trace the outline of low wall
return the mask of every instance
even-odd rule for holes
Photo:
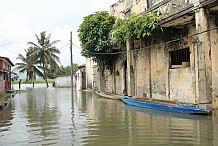
[[[71,76],[66,76],[64,77],[57,77],[55,80],[54,86],[56,87],[63,88],[67,87],[71,87]]]

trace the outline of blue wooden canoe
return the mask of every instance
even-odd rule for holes
[[[160,102],[154,102],[147,100],[143,101],[136,99],[132,98],[128,98],[124,96],[122,96],[121,95],[120,100],[129,105],[134,106],[145,108],[147,108],[151,109],[164,111],[169,112],[181,113],[185,114],[200,115],[210,115],[212,111],[213,110],[209,110],[198,108],[200,107],[196,105],[192,106],[185,105],[181,104],[176,104]]]

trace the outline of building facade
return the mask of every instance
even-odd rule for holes
[[[81,90],[86,89],[86,73],[85,66],[79,66],[79,68],[77,72],[76,71],[75,79],[75,83],[76,85],[75,84],[76,90]]]
[[[168,35],[168,39],[163,39],[162,35],[158,33],[153,33],[150,39],[140,40],[136,40],[132,42],[127,42],[121,46],[120,50],[125,50],[126,54],[119,54],[114,65],[114,71],[112,72],[105,71],[104,74],[100,73],[99,90],[103,92],[107,92],[115,94],[125,94],[129,96],[132,96],[152,98],[175,101],[193,103],[203,103],[212,102],[217,105],[218,101],[218,57],[217,59],[218,51],[217,43],[218,39],[218,33],[217,29],[218,25],[218,0],[131,0],[119,0],[118,2],[110,7],[112,15],[119,18],[127,19],[134,14],[142,14],[150,12],[156,12],[161,14],[165,14],[161,22],[161,28],[166,30],[164,35]],[[175,34],[180,36],[173,40]]]
[[[1,57],[0,55],[0,93],[5,92],[9,90],[11,90],[11,67],[15,65],[10,61],[10,59],[6,57]]]

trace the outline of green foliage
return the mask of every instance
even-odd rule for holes
[[[6,96],[8,94],[4,92],[1,92],[0,94],[0,98],[2,98]]]
[[[35,51],[31,48],[28,48],[26,51],[25,49],[26,55],[24,56],[20,54],[19,54],[17,58],[20,62],[15,64],[15,70],[17,70],[21,73],[26,73],[26,81],[28,82],[32,82],[35,78],[36,75],[41,76],[43,76],[43,74],[40,69],[40,65],[39,67],[38,62],[34,55],[30,55]]]
[[[115,17],[109,15],[107,11],[101,11],[84,17],[82,24],[80,25],[78,30],[80,42],[81,42],[82,50],[81,52],[83,56],[92,57],[94,61],[96,61],[104,67],[109,66],[108,62],[112,63],[110,62],[114,59],[109,55],[105,55],[99,54],[96,53],[107,53],[112,52],[111,42],[110,39],[109,35],[115,22]]]
[[[60,54],[60,50],[55,46],[59,41],[60,40],[51,41],[51,34],[47,35],[45,31],[42,31],[39,36],[35,34],[36,38],[36,43],[30,42],[27,43],[31,46],[26,50],[26,55],[24,56],[20,54],[19,54],[17,58],[20,62],[15,64],[16,65],[15,69],[19,71],[19,72],[26,73],[26,82],[30,82],[34,83],[35,78],[36,80],[36,75],[43,77],[48,87],[48,83],[47,78],[52,78],[57,77],[58,71],[59,73],[59,68],[58,63],[60,63],[59,58],[57,55]]]
[[[71,74],[71,67],[69,66],[63,67],[65,66],[61,66],[60,69],[59,76],[70,76]],[[72,64],[74,65],[73,67],[73,71],[74,75],[78,70],[79,66],[78,64]]]
[[[37,84],[45,83],[45,80],[42,78],[38,78],[34,80],[34,83]],[[48,83],[53,83],[55,80],[56,79],[48,79]],[[24,81],[23,79],[22,84],[28,84],[30,83],[25,80]],[[19,84],[17,83],[20,81],[16,80],[11,83],[15,84]]]
[[[101,69],[108,68],[106,69],[111,69],[112,65],[117,56],[106,54],[112,52],[112,46],[111,41],[115,44],[125,43],[128,40],[133,40],[142,39],[147,37],[151,35],[153,31],[159,27],[159,23],[161,19],[161,16],[158,16],[154,13],[150,13],[142,15],[133,15],[129,20],[115,19],[115,17],[111,16],[105,11],[101,11],[84,17],[84,19],[78,30],[79,34],[79,38],[81,43],[82,48],[81,55],[88,57],[92,57],[94,61],[96,61]],[[113,31],[113,39],[112,41],[109,34]]]
[[[142,14],[137,15],[133,15],[129,20],[124,20],[118,19],[115,24],[114,27],[113,43],[117,44],[122,43],[128,40],[133,40],[142,39],[151,35],[154,30],[159,27],[159,23],[161,19],[161,16],[158,16],[154,13],[147,13],[149,14],[140,15]]]
[[[59,41],[60,40],[51,41],[51,34],[47,35],[46,36],[46,31],[44,31],[39,34],[41,35],[36,35],[35,34],[37,43],[29,42],[27,43],[29,44],[31,49],[33,49],[33,54],[32,52],[31,56],[35,56],[34,57],[37,61],[43,71],[43,77],[46,82],[47,88],[48,86],[48,80],[47,82],[48,74],[49,70],[52,69],[50,70],[58,69],[58,63],[60,63],[60,58],[59,60],[58,54],[60,54],[60,50],[55,46]]]
[[[115,44],[124,43],[126,39],[126,34],[127,30],[126,27],[126,23],[129,21],[121,19],[117,19],[113,27],[114,32],[113,37],[113,43]]]

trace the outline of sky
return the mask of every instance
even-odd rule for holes
[[[7,57],[15,64],[20,61],[16,59],[19,54],[25,55],[25,51],[28,47],[27,42],[36,42],[36,36],[34,35],[39,35],[41,31],[45,31],[49,34],[51,34],[51,40],[61,40],[56,46],[60,49],[61,53],[59,56],[60,57],[61,65],[65,66],[70,65],[70,52],[69,45],[70,35],[70,31],[72,31],[73,53],[73,62],[81,65],[85,63],[85,58],[80,55],[80,44],[77,31],[79,27],[83,20],[83,17],[98,11],[110,11],[110,6],[119,0],[1,0],[0,9],[0,56]]]

